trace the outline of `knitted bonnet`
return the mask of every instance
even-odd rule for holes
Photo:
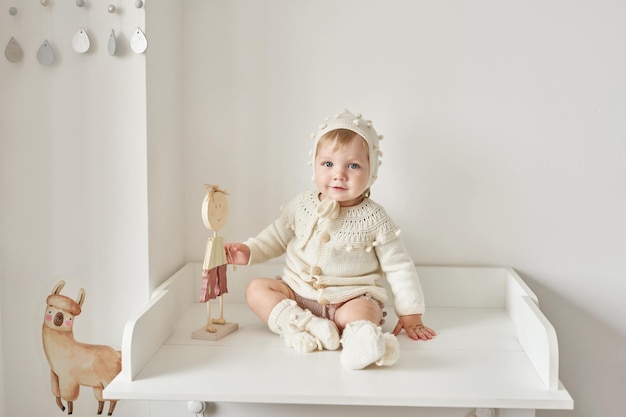
[[[379,159],[383,156],[379,148],[379,142],[383,139],[383,135],[378,135],[371,120],[367,120],[363,119],[361,113],[354,114],[345,109],[333,117],[327,118],[311,136],[314,140],[314,147],[312,152],[312,163],[314,167],[317,151],[317,145],[321,137],[327,133],[339,129],[346,129],[354,132],[362,137],[368,145],[369,151],[370,178],[367,186],[370,188],[377,178],[378,168],[383,162]]]

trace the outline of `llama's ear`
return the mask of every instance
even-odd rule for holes
[[[79,291],[79,293],[78,297],[76,301],[77,304],[82,307],[83,304],[85,299],[85,292],[83,288],[82,287]]]
[[[59,294],[61,290],[64,286],[65,285],[65,281],[62,280],[58,282],[54,287],[51,294],[54,295]]]

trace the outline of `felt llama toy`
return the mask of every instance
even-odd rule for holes
[[[121,370],[121,353],[109,346],[87,344],[78,342],[74,339],[73,330],[74,318],[81,313],[81,308],[85,298],[85,291],[81,288],[76,301],[59,293],[66,283],[60,280],[53,289],[52,293],[48,296],[42,331],[43,347],[51,369],[52,392],[61,411],[66,411],[62,400],[67,401],[68,415],[73,413],[73,402],[78,398],[80,385],[92,387],[98,403],[98,415],[102,413],[104,407],[103,390],[108,384]],[[112,415],[118,400],[110,400],[108,415]]]

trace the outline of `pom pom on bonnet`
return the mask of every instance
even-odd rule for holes
[[[370,177],[368,187],[371,187],[377,178],[379,165],[381,165],[381,161],[382,153],[379,148],[379,143],[384,137],[378,134],[374,128],[372,121],[363,119],[362,115],[358,113],[354,114],[346,109],[333,117],[327,118],[311,136],[314,140],[314,147],[312,153],[312,164],[314,165],[317,152],[317,146],[320,138],[330,131],[341,129],[346,129],[354,132],[362,137],[367,143],[369,150]]]

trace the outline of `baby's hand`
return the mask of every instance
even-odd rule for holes
[[[227,260],[229,264],[240,265],[247,265],[249,261],[250,257],[250,250],[248,246],[242,243],[225,243],[225,248],[227,256]]]
[[[397,324],[394,329],[393,334],[397,336],[401,332],[402,328],[412,340],[428,340],[433,338],[436,334],[434,330],[424,325],[422,321],[421,314],[412,315],[400,316]]]

